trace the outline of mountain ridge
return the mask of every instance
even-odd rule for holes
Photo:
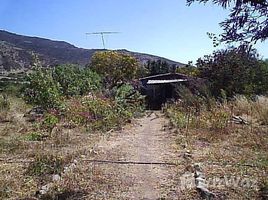
[[[27,70],[31,67],[32,59],[32,53],[37,54],[41,61],[43,65],[48,67],[60,64],[76,64],[84,66],[89,63],[92,56],[95,52],[100,51],[105,51],[105,49],[86,49],[77,47],[74,45],[64,41],[60,41],[54,40],[38,37],[21,35],[3,30],[0,30],[0,72],[6,71],[19,70]],[[163,57],[152,55],[145,53],[134,52],[124,49],[119,49],[115,51],[132,55],[133,56],[138,59],[141,63],[145,63],[150,60],[161,60],[166,62],[171,65],[176,65],[177,67],[184,66],[185,64],[167,59]]]

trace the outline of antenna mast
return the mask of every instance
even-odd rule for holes
[[[93,32],[91,33],[86,33],[86,35],[100,35],[102,40],[103,48],[106,49],[105,44],[105,40],[104,35],[113,34],[117,34],[120,32]]]

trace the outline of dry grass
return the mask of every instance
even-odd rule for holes
[[[181,151],[190,150],[193,156],[186,166],[192,165],[194,163],[201,163],[204,171],[208,179],[228,177],[237,177],[243,179],[249,179],[256,182],[256,187],[253,188],[237,187],[223,185],[214,187],[210,185],[210,189],[223,199],[260,199],[261,192],[261,188],[268,188],[264,185],[268,182],[267,176],[268,172],[268,126],[265,125],[268,118],[268,99],[264,97],[259,97],[256,101],[252,101],[241,96],[236,98],[235,102],[220,104],[208,111],[203,109],[195,118],[199,123],[195,124],[191,124],[191,118],[185,127],[180,127],[178,131],[177,145]],[[249,120],[251,124],[247,125],[239,125],[226,121],[226,118],[216,113],[226,113],[223,115],[229,117],[233,114],[240,115]],[[183,191],[181,199],[197,199],[199,195],[192,189]],[[187,116],[187,113],[182,113],[180,108],[178,108],[181,114],[172,116],[172,113],[176,112],[176,107],[173,105],[170,110],[168,108],[169,116],[174,121],[173,116],[177,117],[181,115]],[[215,128],[212,122],[216,124],[225,124],[221,126]]]
[[[115,180],[111,180],[102,172],[106,171],[100,167],[96,168],[92,165],[88,165],[82,162],[81,155],[91,156],[91,149],[100,137],[97,133],[88,135],[84,129],[78,128],[71,129],[65,126],[64,121],[57,124],[48,137],[47,131],[43,129],[39,122],[28,122],[23,116],[29,107],[19,99],[13,98],[7,116],[10,121],[0,123],[0,199],[20,199],[34,197],[36,192],[44,185],[52,182],[52,186],[47,194],[39,197],[41,199],[57,199],[62,198],[77,199],[98,197],[105,198],[105,194],[98,194],[99,190],[107,190],[106,186],[112,187]],[[259,199],[262,188],[267,188],[268,158],[268,128],[265,124],[267,119],[267,99],[262,97],[254,102],[241,97],[231,104],[216,104],[208,111],[203,108],[198,113],[193,109],[189,115],[182,109],[173,119],[175,123],[179,123],[178,130],[177,144],[180,151],[191,150],[194,159],[185,161],[185,172],[192,163],[198,162],[202,164],[205,174],[209,178],[228,176],[237,176],[257,180],[258,188],[247,189],[240,187],[234,189],[230,187],[211,187],[210,189],[224,199]],[[248,125],[238,125],[228,122],[228,118],[233,114],[246,115],[248,119],[257,119],[248,121],[255,123]],[[199,199],[198,194],[193,188],[181,192],[180,199]],[[77,167],[67,173],[62,173],[63,167],[69,165],[74,159],[78,160]],[[56,173],[61,173],[63,181],[53,182],[51,176]],[[183,172],[178,171],[178,179]],[[176,108],[171,109],[170,116]],[[127,183],[122,183],[122,187],[126,186]]]
[[[235,111],[237,115],[245,115],[249,116],[253,118],[261,125],[268,125],[268,98],[263,96],[257,96],[255,100],[250,100],[244,96],[236,96],[235,101]]]
[[[259,121],[262,125],[268,125],[268,98],[261,96],[262,97],[258,97],[254,105],[253,104],[253,109],[256,116]]]
[[[58,123],[49,136],[47,132],[38,121],[34,122],[28,122],[24,115],[30,107],[20,99],[13,97],[8,99],[10,100],[10,109],[6,111],[6,121],[0,122],[0,199],[21,199],[34,197],[36,192],[45,184],[52,182],[52,174],[57,174],[61,173],[64,167],[81,155],[85,155],[100,137],[100,134],[88,135],[84,129],[79,128],[71,129],[65,126],[64,122]],[[76,188],[69,185],[72,182],[77,183],[73,176],[66,175],[66,180],[55,190],[52,189],[51,196],[40,196],[41,199],[50,199],[67,196],[78,196],[83,192]]]

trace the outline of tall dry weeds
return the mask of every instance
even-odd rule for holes
[[[244,115],[249,115],[262,125],[268,125],[268,97],[262,96],[257,96],[255,99],[255,100],[248,99],[248,98],[242,95],[237,95],[235,98],[235,111],[237,115],[241,115],[246,114]]]

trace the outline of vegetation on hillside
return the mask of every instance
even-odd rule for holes
[[[176,69],[163,61],[149,62],[142,67],[131,56],[111,51],[97,53],[93,57],[91,64],[85,68],[75,65],[62,65],[51,68],[43,68],[36,58],[33,63],[33,70],[27,74],[26,78],[22,78],[23,87],[17,87],[17,83],[3,89],[0,96],[0,138],[1,156],[16,160],[19,158],[28,163],[23,166],[16,164],[0,166],[0,172],[5,174],[9,171],[10,177],[0,177],[0,183],[4,182],[8,184],[0,184],[0,198],[23,198],[27,196],[31,196],[40,189],[40,184],[49,182],[52,175],[63,174],[66,182],[62,183],[51,189],[49,198],[57,196],[65,189],[70,190],[78,184],[78,179],[65,175],[66,167],[78,156],[93,152],[94,139],[100,132],[104,135],[119,129],[134,118],[142,114],[144,107],[143,97],[137,90],[133,80],[140,77],[162,73],[176,72],[205,79],[209,82],[206,87],[201,87],[194,95],[188,88],[180,86],[176,89],[181,99],[165,106],[164,111],[177,135],[178,147],[196,154],[194,162],[200,162],[211,171],[207,175],[211,177],[238,174],[245,178],[248,174],[258,180],[259,188],[266,185],[265,174],[267,170],[267,126],[268,122],[267,97],[258,95],[267,95],[268,75],[268,62],[260,59],[255,51],[244,51],[240,48],[230,48],[225,50],[219,50],[198,60],[196,67],[191,63],[184,67]],[[259,191],[248,190],[242,197],[255,198]],[[236,124],[232,120],[235,115],[243,119],[241,124]],[[238,192],[229,191],[228,195],[235,198],[239,197],[240,188]],[[187,160],[184,164],[187,171],[192,161]],[[242,166],[253,166],[246,170],[241,170]],[[221,167],[211,168],[211,162]],[[15,174],[17,183],[13,182]],[[220,189],[221,195],[226,192]],[[228,164],[228,168],[221,168]],[[9,168],[14,169],[11,173]],[[191,196],[192,199],[198,198]]]
[[[35,57],[33,64],[33,68],[22,82],[23,88],[11,89],[17,85],[12,84],[9,90],[6,86],[0,95],[0,154],[1,158],[16,159],[11,167],[9,164],[1,165],[0,170],[1,174],[5,174],[12,168],[11,176],[0,176],[0,198],[24,198],[28,196],[32,196],[39,190],[41,185],[50,181],[52,175],[66,173],[66,168],[77,156],[90,151],[90,146],[100,133],[107,134],[113,130],[117,130],[127,123],[131,122],[132,118],[140,116],[143,112],[143,98],[131,83],[132,78],[136,76],[138,62],[132,57],[114,52],[107,52],[100,54],[95,54],[95,58],[91,64],[92,69],[82,67],[75,65],[62,65],[51,68],[43,68],[37,58]],[[25,166],[21,166],[17,158],[28,161]],[[61,188],[51,188],[57,195],[61,189],[65,189],[66,185]],[[43,194],[38,194],[38,198],[45,198]],[[104,72],[109,69],[109,74]],[[125,67],[132,67],[130,70]],[[13,181],[16,175],[16,182]],[[109,62],[106,66],[106,61]]]
[[[211,94],[215,97],[220,97],[222,89],[223,89],[228,97],[232,97],[237,94],[245,95],[248,97],[253,97],[257,95],[266,95],[268,92],[268,64],[267,60],[262,60],[255,49],[251,49],[250,51],[247,49],[239,47],[238,48],[232,47],[228,47],[230,48],[214,51],[212,54],[203,56],[203,57],[198,59],[195,67],[190,63],[184,67],[179,68],[175,71],[183,74],[193,77],[201,78],[207,81],[207,85]]]
[[[255,50],[252,50],[249,52],[239,48],[228,48],[230,49],[216,51],[211,55],[207,55],[197,60],[197,68],[199,71],[199,77],[206,79],[210,82],[210,88],[213,95],[219,96],[221,90],[225,90],[228,96],[232,96],[236,94],[255,95],[259,95],[267,93],[268,89],[267,87],[268,83],[268,63],[259,59],[257,54]]]
[[[161,60],[156,60],[158,61],[148,61],[144,66],[145,71],[144,72],[143,77],[144,75],[151,76],[161,74],[170,73],[174,73],[176,70],[176,65],[171,65],[166,62]]]
[[[267,107],[268,97],[259,97],[255,100],[251,100],[244,96],[236,96],[232,101],[228,101],[223,90],[219,101],[207,93],[194,95],[186,88],[181,88],[180,91],[181,100],[175,103],[166,105],[164,108],[165,115],[170,119],[170,126],[174,128],[172,130],[177,136],[177,146],[180,152],[185,152],[183,161],[182,162],[185,166],[185,170],[189,172],[193,171],[192,167],[195,163],[199,163],[205,171],[205,175],[208,180],[208,189],[219,197],[223,197],[227,199],[265,199],[268,190],[267,185],[268,157],[267,158],[268,145],[268,129],[267,122],[268,116]],[[182,192],[181,197],[187,199],[198,199],[199,195],[195,192],[195,188],[193,187]],[[238,181],[236,186],[232,181],[227,185],[226,180],[230,181],[233,178]],[[248,186],[243,185],[242,180],[247,181]],[[213,182],[213,180],[218,180],[218,182]]]

